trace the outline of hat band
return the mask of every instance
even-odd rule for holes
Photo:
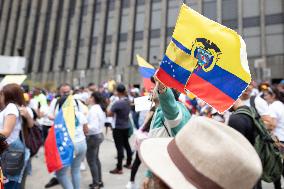
[[[176,166],[184,176],[188,182],[189,182],[199,189],[223,189],[220,186],[209,178],[205,176],[201,173],[195,169],[195,168],[186,158],[179,149],[176,144],[175,140],[172,140],[168,145],[167,149],[170,157]]]

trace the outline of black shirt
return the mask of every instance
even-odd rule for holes
[[[255,133],[254,135],[255,127],[252,118],[247,115],[239,113],[240,114],[232,114],[229,119],[228,125],[236,130],[241,133],[244,137],[248,139],[249,143],[250,142],[253,146],[255,142]],[[238,107],[241,108],[245,108],[243,107]]]

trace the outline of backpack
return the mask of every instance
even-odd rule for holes
[[[258,113],[256,112],[255,108],[249,107],[245,107],[247,108],[242,108],[235,110],[237,111],[233,114],[244,114],[250,117],[253,121],[255,128],[255,142],[254,147],[260,158],[262,163],[263,171],[261,179],[266,182],[270,183],[275,181],[281,177],[283,167],[282,162],[282,157],[278,148],[277,147],[275,142],[270,134],[266,128]]]
[[[29,128],[26,125],[26,121],[24,117],[22,117],[22,124],[23,131],[20,132],[22,132],[25,139],[25,143],[28,148],[30,149],[31,156],[32,158],[35,154],[36,155],[40,148],[43,144],[43,135],[41,127],[36,123],[34,123],[33,127]],[[21,138],[22,140],[22,135]]]

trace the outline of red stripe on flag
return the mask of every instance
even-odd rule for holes
[[[230,97],[217,88],[213,85],[200,77],[193,73],[190,78],[185,88],[187,89],[194,94],[199,98],[203,100],[210,105],[216,109],[220,112],[224,112],[225,111],[232,106],[235,101]]]
[[[45,159],[46,163],[49,173],[59,170],[63,167],[59,152],[58,151],[57,145],[56,142],[56,138],[55,133],[54,126],[52,126],[49,131],[48,136],[46,140],[44,145],[45,153]]]
[[[184,92],[184,85],[180,83],[168,74],[161,68],[160,68],[157,73],[156,75],[157,77],[161,82],[169,87],[177,89],[180,92]]]
[[[143,78],[143,83],[145,88],[148,92],[152,90],[155,86],[154,83],[152,83],[151,79],[147,78]]]

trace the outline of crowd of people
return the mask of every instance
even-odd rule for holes
[[[279,151],[284,152],[284,105],[284,79],[278,84],[260,83],[252,82],[232,107],[225,113],[221,114],[201,100],[190,94],[185,95],[167,87],[161,83],[152,79],[156,87],[151,91],[146,92],[132,86],[128,86],[112,81],[98,86],[92,82],[86,87],[73,87],[66,83],[60,85],[56,92],[41,88],[31,88],[14,84],[8,84],[1,89],[0,96],[0,140],[1,164],[4,174],[4,188],[25,188],[25,181],[28,175],[32,170],[32,157],[37,153],[27,147],[25,140],[25,128],[39,127],[41,131],[43,144],[46,139],[60,109],[69,95],[73,95],[75,112],[75,117],[76,127],[74,141],[74,158],[71,165],[55,172],[52,179],[44,187],[49,188],[59,184],[65,189],[80,189],[80,170],[86,157],[92,180],[88,188],[95,189],[104,187],[100,157],[99,159],[100,146],[104,140],[104,132],[112,132],[114,142],[117,153],[117,162],[114,168],[108,173],[118,175],[123,174],[123,168],[131,169],[131,177],[126,185],[126,189],[134,189],[139,188],[139,184],[135,182],[135,176],[141,163],[144,162],[149,169],[142,184],[142,188],[229,188],[251,188],[260,189],[262,169],[261,162],[253,147],[256,139],[256,130],[254,119],[243,113],[239,113],[243,109],[254,110],[264,124],[266,129],[279,141]],[[135,111],[134,99],[143,95],[148,95],[153,105],[150,110],[138,112]],[[12,161],[11,156],[12,151],[17,156],[15,160],[19,160],[11,170],[7,164]],[[274,178],[275,189],[281,189],[281,178]],[[135,146],[130,145],[129,139],[133,134],[135,139]],[[124,154],[126,150],[126,161],[123,165]],[[210,162],[218,162],[214,165]]]

